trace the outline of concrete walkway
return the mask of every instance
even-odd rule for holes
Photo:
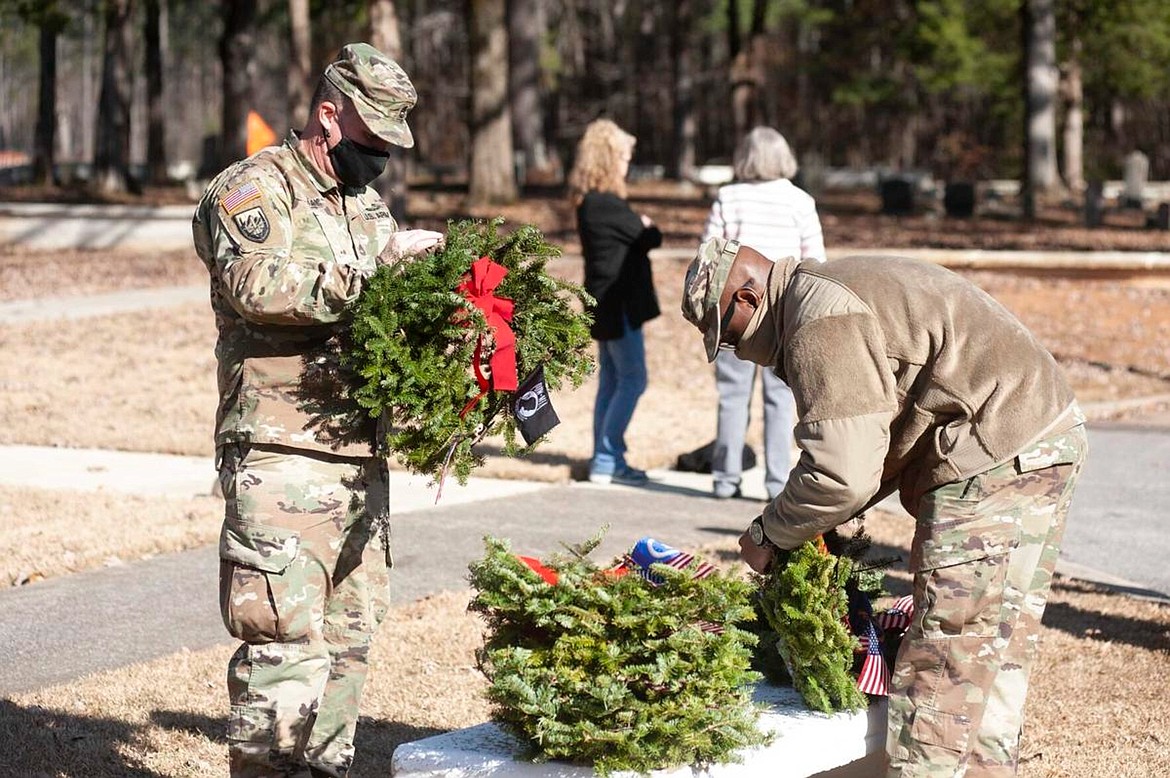
[[[79,248],[84,249],[131,248],[164,250],[191,247],[191,220],[195,206],[84,205],[49,203],[0,203],[0,245],[45,249]]]
[[[21,246],[36,250],[75,248],[85,249],[114,248],[169,250],[191,247],[191,219],[195,205],[151,206],[119,205],[83,205],[52,203],[0,203],[0,246]],[[1170,274],[1170,252],[1078,251],[1001,251],[926,249],[843,248],[828,250],[829,258],[858,254],[910,256],[952,267],[998,269],[1097,270]],[[683,259],[694,255],[694,247],[661,248],[651,253],[654,259]]]

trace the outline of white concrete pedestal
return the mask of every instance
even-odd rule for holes
[[[761,685],[755,691],[755,700],[770,707],[759,719],[759,728],[776,734],[770,746],[741,750],[742,763],[715,764],[705,769],[687,767],[652,773],[653,778],[802,778],[851,765],[885,748],[886,705],[884,700],[859,713],[826,715],[809,711],[792,688]],[[488,723],[400,745],[393,754],[391,776],[398,778],[593,778],[593,769],[561,762],[534,763],[516,758],[522,750],[518,742],[494,723]],[[868,760],[856,771],[841,771],[833,775],[878,776],[873,770],[880,760]],[[634,773],[616,773],[623,778],[633,777]]]

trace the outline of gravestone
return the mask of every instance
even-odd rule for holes
[[[913,186],[910,180],[900,177],[883,179],[879,185],[879,193],[881,198],[882,208],[881,213],[889,215],[908,215],[912,213],[914,204]]]
[[[1124,164],[1124,182],[1121,200],[1122,207],[1141,209],[1143,205],[1143,197],[1149,174],[1149,159],[1143,152],[1136,150],[1126,156]]]
[[[1147,226],[1154,229],[1165,230],[1170,230],[1170,203],[1164,202],[1159,204],[1156,212],[1147,219]]]
[[[1092,181],[1087,184],[1084,195],[1084,216],[1085,226],[1091,228],[1100,226],[1102,222],[1104,206],[1103,185],[1101,181]]]
[[[946,214],[951,217],[962,218],[968,218],[974,215],[976,197],[974,184],[970,182],[952,182],[945,185],[943,204]]]
[[[809,152],[802,155],[800,167],[797,174],[798,181],[793,182],[814,196],[818,195],[824,190],[826,183],[826,165],[824,159],[818,152]]]

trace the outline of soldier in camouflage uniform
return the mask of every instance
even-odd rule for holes
[[[759,573],[769,568],[776,548],[790,549],[851,519],[895,490],[917,523],[909,564],[914,577],[915,618],[901,646],[889,691],[888,778],[996,778],[1015,774],[1028,678],[1036,652],[1039,629],[1075,484],[1087,454],[1084,419],[1055,360],[1009,312],[975,286],[937,265],[890,257],[849,257],[818,265],[783,259],[775,263],[736,241],[706,241],[686,274],[682,313],[702,332],[709,361],[723,348],[733,348],[737,356],[772,368],[793,390],[800,419],[794,434],[802,454],[784,489],[740,538],[742,558]]]
[[[375,425],[348,397],[349,382],[340,365],[340,338],[346,327],[346,310],[379,264],[396,261],[436,245],[442,236],[425,230],[401,231],[370,183],[384,167],[390,147],[414,145],[405,117],[416,101],[416,90],[399,66],[372,47],[361,43],[346,46],[320,79],[304,131],[227,168],[209,184],[192,223],[196,250],[210,273],[211,304],[216,317],[219,402],[215,443],[226,512],[220,540],[221,611],[230,634],[244,642],[228,663],[229,744],[232,776],[346,776],[353,756],[353,739],[371,639],[388,606],[387,463],[375,455]]]

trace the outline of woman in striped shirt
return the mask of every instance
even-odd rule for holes
[[[702,240],[717,237],[736,240],[773,260],[786,257],[823,262],[825,258],[822,230],[813,198],[790,181],[799,167],[784,136],[771,127],[756,127],[738,144],[733,161],[735,182],[720,188],[707,220]],[[757,366],[723,350],[716,359],[715,370],[719,401],[717,434],[712,459],[714,497],[723,499],[740,496],[743,445],[749,420],[749,408]],[[789,473],[793,423],[793,399],[788,385],[768,370],[763,371],[765,486],[770,500],[783,490]]]

